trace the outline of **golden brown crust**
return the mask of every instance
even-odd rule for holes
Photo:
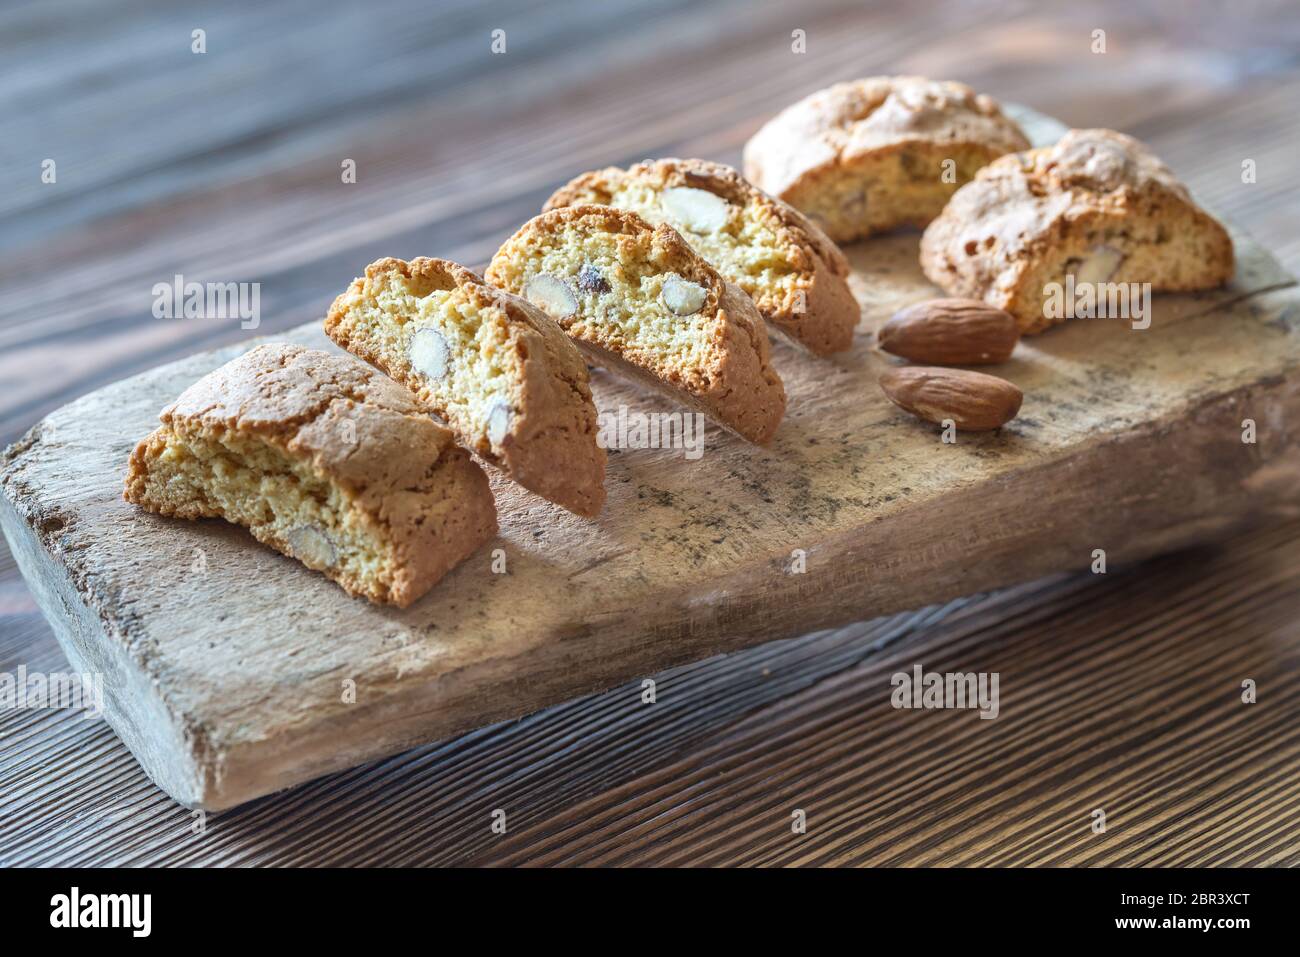
[[[569,316],[553,316],[589,355],[617,357],[616,366],[627,372],[627,364],[638,368],[643,382],[647,375],[747,439],[763,444],[769,441],[785,411],[785,389],[770,360],[770,345],[763,319],[748,296],[720,276],[673,228],[662,224],[654,227],[634,213],[599,204],[556,208],[529,221],[499,248],[486,273],[489,282],[522,293],[531,277],[518,262],[530,253],[559,245],[558,234],[567,229],[610,240],[622,269],[645,268],[658,277],[671,273],[705,289],[704,302],[690,320],[707,328],[708,346],[706,357],[697,362],[683,361],[666,366],[652,362],[634,348],[610,349],[580,310]]]
[[[556,323],[526,300],[487,284],[478,274],[456,263],[422,256],[410,262],[388,257],[375,262],[333,303],[323,326],[328,336],[341,347],[372,364],[414,392],[424,407],[447,421],[462,442],[530,490],[581,516],[598,515],[605,501],[606,452],[597,445],[597,414],[583,357]],[[414,370],[406,355],[385,349],[360,306],[372,298],[371,283],[391,273],[436,289],[458,288],[483,322],[495,324],[498,340],[494,346],[516,357],[508,366],[517,375],[510,387],[510,425],[501,440],[494,444],[482,429],[461,417],[433,391],[427,378]]]
[[[350,593],[406,607],[496,532],[496,513],[486,477],[448,431],[430,420],[409,392],[370,368],[350,359],[282,342],[258,346],[195,382],[159,415],[163,425],[139,444],[130,457],[124,492],[125,499],[160,514],[184,518],[223,517],[212,503],[150,481],[170,438],[183,434],[219,442],[233,435],[256,439],[339,490],[348,510],[387,550],[392,570],[382,577],[368,577],[337,568],[319,568]],[[256,538],[285,554],[295,555],[295,545],[267,523],[249,525]]]
[[[848,286],[849,265],[839,248],[801,212],[755,187],[730,166],[705,160],[668,158],[641,163],[624,170],[612,167],[583,174],[553,193],[543,210],[585,204],[623,206],[632,189],[643,188],[659,195],[663,190],[682,187],[703,190],[724,199],[730,206],[730,225],[744,219],[770,228],[782,256],[781,269],[793,275],[788,282],[732,266],[722,255],[709,255],[718,240],[707,234],[694,236],[686,225],[661,206],[654,217],[638,209],[647,222],[667,222],[727,279],[749,294],[772,327],[816,354],[825,355],[849,348],[861,312]],[[746,247],[745,238],[734,238],[736,246]],[[752,254],[765,252],[750,245]]]
[[[952,295],[981,299],[1015,315],[1023,333],[1040,332],[1053,322],[1043,316],[1044,284],[1062,280],[1066,270],[1102,246],[1122,255],[1113,282],[1150,282],[1154,291],[1185,291],[1212,288],[1229,280],[1235,271],[1232,241],[1224,227],[1197,205],[1173,173],[1138,140],[1110,130],[1070,130],[1056,145],[1002,157],[979,172],[973,181],[961,189],[923,235],[920,259],[925,275]]]
[[[812,215],[834,241],[845,242],[900,225],[925,225],[942,207],[944,199],[979,167],[1000,155],[1029,147],[1028,139],[995,101],[962,84],[913,76],[879,76],[838,84],[819,91],[784,109],[753,136],[744,148],[744,174],[757,187]],[[913,164],[925,169],[924,189],[908,193],[889,179]],[[956,180],[939,177],[941,161],[953,160]]]

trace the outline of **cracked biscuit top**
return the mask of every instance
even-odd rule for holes
[[[837,84],[813,94],[783,110],[752,137],[744,149],[744,173],[756,186],[802,210],[838,242],[846,242],[903,225],[923,226],[939,212],[947,198],[980,167],[1000,155],[1030,146],[1023,133],[994,100],[959,83],[914,76],[882,76]]]
[[[259,345],[194,383],[160,413],[160,422],[171,427],[183,423],[213,433],[229,432],[260,436],[310,459],[319,470],[347,483],[359,495],[381,497],[402,487],[455,444],[452,433],[428,421],[414,395],[379,372],[346,358],[288,343]],[[397,437],[410,452],[390,461],[371,461]],[[361,412],[366,429],[358,431],[351,413]],[[347,420],[354,424],[350,429],[341,425]]]

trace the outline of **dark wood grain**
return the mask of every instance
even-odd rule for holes
[[[0,441],[11,441],[48,411],[95,387],[190,352],[310,321],[369,259],[430,253],[481,263],[556,184],[587,167],[673,153],[734,161],[745,138],[778,107],[830,81],[879,72],[919,72],[960,79],[1078,125],[1113,125],[1148,140],[1200,194],[1300,272],[1297,178],[1300,21],[1291,5],[906,3],[615,3],[369,3],[359,8],[284,2],[197,11],[143,3],[27,4],[1,12],[0,157]],[[1300,524],[1287,524],[1110,574],[1073,576],[755,649],[658,676],[659,703],[644,707],[634,685],[345,773],[207,820],[206,834],[150,785],[107,726],[54,710],[0,714],[0,863],[138,863],[1271,864],[1298,863]],[[1003,717],[989,723],[962,712],[896,712],[888,706],[888,674],[919,661],[929,669],[1000,670],[1005,676]],[[179,272],[194,280],[262,282],[262,327],[153,319],[151,287]],[[62,657],[6,554],[0,564],[0,668],[57,669]],[[1259,681],[1259,704],[1239,704],[1240,680]],[[808,810],[809,834],[790,834],[792,808]],[[208,54],[188,52],[193,27],[208,30]],[[58,160],[58,184],[39,183],[42,158]],[[507,30],[508,54],[491,55],[489,31]],[[508,835],[488,831],[493,808],[508,811]],[[789,52],[793,28],[808,31],[808,54]],[[341,159],[357,160],[358,183],[339,182]],[[1090,32],[1107,30],[1108,53],[1089,53]],[[1092,809],[1107,809],[1108,833],[1090,833]],[[1257,160],[1258,183],[1240,182],[1244,158]]]

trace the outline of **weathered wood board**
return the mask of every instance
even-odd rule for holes
[[[849,249],[864,316],[855,350],[826,362],[778,345],[776,359],[790,395],[789,413],[770,449],[757,449],[710,425],[702,458],[691,462],[678,450],[622,450],[611,453],[606,509],[596,521],[579,520],[494,475],[502,534],[405,612],[370,606],[222,522],[185,523],[140,513],[121,501],[121,474],[129,451],[171,397],[248,346],[193,356],[98,391],[51,414],[8,451],[0,465],[0,518],[14,553],[75,668],[105,675],[108,720],[159,785],[184,804],[219,809],[319,775],[711,654],[1089,564],[1100,547],[1113,565],[1210,537],[1251,516],[1296,509],[1300,499],[1300,293],[1269,255],[1238,234],[1239,271],[1231,288],[1198,297],[1156,297],[1153,325],[1142,331],[1116,320],[1079,320],[1023,344],[1001,372],[1025,389],[1023,414],[998,434],[962,435],[954,446],[887,403],[874,381],[889,360],[872,350],[870,331],[900,305],[936,294],[916,267],[917,235],[899,235]],[[592,381],[601,410],[671,411],[655,396],[598,371]],[[1026,124],[1040,143],[1057,134],[1051,122],[1029,116]],[[327,347],[315,323],[284,338]],[[1257,422],[1258,442],[1242,442],[1242,420]],[[494,548],[506,552],[507,574],[492,573]],[[803,551],[806,571],[791,573],[796,549]]]

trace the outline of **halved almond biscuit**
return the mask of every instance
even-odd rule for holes
[[[785,389],[771,362],[766,328],[751,299],[735,285],[727,282],[668,225],[652,226],[634,213],[606,206],[586,205],[557,208],[528,222],[497,251],[486,273],[490,282],[521,294],[547,312],[597,363],[611,365],[695,407],[747,439],[762,444],[770,440],[785,410]]]
[[[744,174],[753,184],[809,215],[834,241],[844,243],[901,226],[924,226],[939,213],[953,192],[997,156],[1028,148],[1030,142],[994,100],[959,83],[914,76],[879,76],[835,85],[814,93],[782,111],[754,135],[744,148]]]
[[[825,355],[849,348],[861,311],[848,285],[849,266],[842,253],[826,235],[793,207],[762,192],[729,166],[698,159],[663,159],[623,169],[609,168],[580,175],[550,197],[545,210],[584,204],[608,205],[634,212],[651,224],[668,223],[726,279],[748,293],[771,328],[788,336],[818,355]]]
[[[1192,291],[1216,287],[1228,281],[1234,273],[1233,244],[1225,228],[1198,206],[1172,172],[1139,141],[1108,129],[1070,130],[1056,145],[1002,157],[979,172],[973,181],[962,188],[921,238],[921,265],[927,277],[952,295],[981,299],[1014,315],[1023,333],[1037,333],[1064,318],[1045,316],[1044,307],[1054,289],[1072,276],[1076,285],[1115,284],[1111,290],[1149,282],[1153,291]]]
[[[126,500],[159,514],[188,519],[218,517],[245,527],[259,541],[328,576],[350,593],[377,602],[407,607],[497,532],[496,512],[486,475],[454,440],[452,433],[433,422],[407,390],[355,360],[280,342],[259,346],[203,377],[160,414],[162,425],[137,445],[130,458],[124,493]]]
[[[409,263],[391,257],[373,263],[333,304],[325,321],[325,331],[339,346],[371,363],[412,390],[427,407],[450,425],[462,442],[525,487],[577,514],[594,517],[604,504],[605,451],[597,446],[597,417],[584,360],[572,342],[550,318],[527,301],[490,286],[470,270],[443,259],[417,258]]]

